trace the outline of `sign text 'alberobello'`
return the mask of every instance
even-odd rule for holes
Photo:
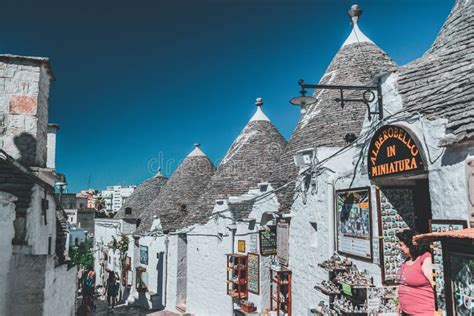
[[[420,151],[411,135],[401,127],[388,125],[381,128],[374,134],[370,144],[368,156],[368,168],[369,178],[373,178],[382,176],[400,174],[402,173],[423,170],[424,166]]]

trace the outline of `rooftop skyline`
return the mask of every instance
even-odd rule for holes
[[[299,110],[288,103],[289,99],[298,94],[297,80],[301,78],[308,82],[318,82],[331,60],[350,34],[351,26],[347,13],[353,1],[230,1],[141,1],[133,6],[127,1],[107,1],[66,4],[56,0],[39,4],[32,1],[6,2],[4,10],[9,11],[22,6],[22,20],[7,14],[2,21],[0,48],[3,53],[50,57],[56,80],[52,85],[50,95],[50,121],[60,125],[57,149],[57,170],[67,175],[70,193],[90,186],[102,190],[108,185],[139,184],[156,173],[159,166],[167,177],[193,149],[193,143],[202,143],[202,149],[216,165],[255,112],[255,99],[260,96],[264,99],[263,111],[288,140],[300,116]],[[450,11],[454,1],[424,0],[382,1],[354,1],[364,10],[358,25],[366,36],[391,56],[400,66],[421,56],[431,45]]]

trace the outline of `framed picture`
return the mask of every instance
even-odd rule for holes
[[[238,252],[245,253],[245,240],[238,240]]]
[[[341,254],[372,262],[373,257],[372,248],[372,229],[371,212],[370,191],[369,187],[360,188],[345,190],[340,190],[336,191],[335,211],[336,221],[336,237],[337,251]]]
[[[140,263],[146,265],[148,265],[148,247],[146,246],[140,245]]]
[[[438,309],[446,310],[446,300],[444,272],[445,270],[443,262],[443,255],[441,242],[437,241],[432,243],[432,255],[433,264],[434,280],[436,284],[436,301]],[[430,232],[442,232],[455,230],[459,230],[467,228],[467,221],[461,220],[430,220]]]
[[[259,275],[260,262],[259,255],[255,253],[248,253],[248,263],[247,267],[248,271],[248,282],[247,280],[248,287],[248,291],[255,294],[259,295],[260,279],[259,281],[260,273]]]

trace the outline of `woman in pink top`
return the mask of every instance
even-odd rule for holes
[[[398,290],[400,305],[400,311],[401,315],[425,316],[433,316],[435,311],[434,290],[433,291],[434,282],[432,276],[432,264],[431,255],[426,246],[413,245],[413,237],[416,233],[411,230],[405,230],[396,234],[399,240],[399,246],[402,253],[407,259],[402,265],[399,274],[399,281],[400,285]]]

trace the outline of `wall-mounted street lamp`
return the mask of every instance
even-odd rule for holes
[[[374,114],[378,115],[380,121],[383,119],[383,103],[381,89],[381,82],[379,78],[376,85],[359,86],[345,85],[334,85],[312,84],[305,84],[301,78],[298,82],[301,89],[300,92],[300,96],[291,99],[290,103],[301,107],[301,112],[306,113],[306,106],[316,103],[317,99],[311,96],[306,96],[306,89],[323,90],[323,89],[330,90],[339,90],[340,94],[340,98],[335,98],[335,102],[340,102],[341,108],[344,108],[345,103],[354,102],[363,102],[367,107],[369,120],[371,120]],[[361,98],[345,98],[344,92],[349,90],[350,91],[361,91]],[[369,104],[374,101],[375,99],[377,105],[376,110],[372,111]]]
[[[59,202],[61,206],[62,204],[62,196],[64,191],[67,187],[67,184],[64,178],[64,181],[57,181],[55,184],[59,191]]]

